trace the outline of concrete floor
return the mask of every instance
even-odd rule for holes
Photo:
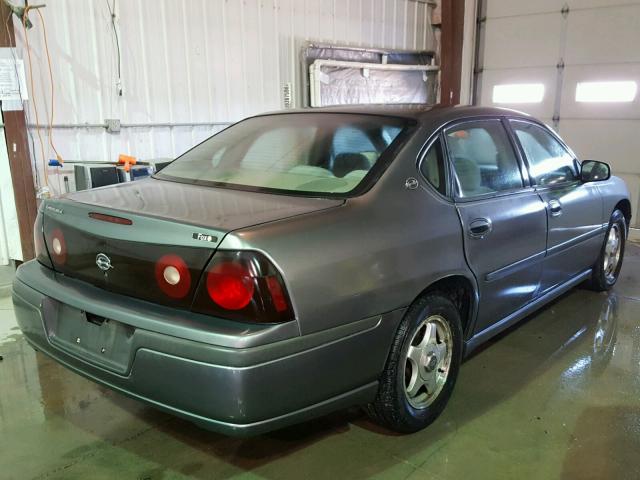
[[[11,289],[11,284],[13,280],[15,273],[15,267],[12,261],[11,264],[6,266],[0,264],[0,297],[7,295],[10,295]]]
[[[620,282],[609,295],[576,289],[490,343],[463,365],[456,389],[445,413],[427,430],[411,436],[395,436],[378,428],[355,409],[257,438],[241,440],[213,434],[93,384],[33,351],[17,331],[9,298],[0,299],[0,383],[0,479],[60,478],[75,479],[263,478],[267,479],[352,478],[453,479],[466,478],[607,479],[640,478],[640,247],[629,245]]]

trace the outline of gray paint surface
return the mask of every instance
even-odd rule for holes
[[[462,364],[458,383],[446,410],[428,429],[405,437],[383,431],[357,409],[344,410],[279,431],[247,439],[228,438],[157,410],[79,376],[42,353],[32,349],[18,330],[10,299],[0,299],[0,352],[5,358],[0,364],[0,426],[2,474],[6,478],[89,479],[168,477],[203,480],[217,479],[242,480],[253,478],[288,480],[317,480],[372,477],[388,480],[424,480],[436,476],[443,480],[470,478],[511,479],[619,479],[640,477],[638,419],[640,338],[637,315],[640,308],[640,247],[629,243],[620,280],[608,295],[577,288],[497,339]]]
[[[90,210],[99,206],[101,213],[130,214],[152,230],[100,226],[105,234],[135,241],[153,230],[154,241],[183,244],[192,223],[220,233],[219,249],[244,249],[262,251],[282,273],[297,317],[289,324],[266,326],[236,324],[236,334],[228,321],[213,318],[203,329],[191,313],[131,301],[116,309],[102,303],[102,315],[139,327],[141,340],[126,366],[130,376],[117,384],[104,368],[90,364],[81,355],[59,350],[48,340],[41,305],[45,296],[79,307],[94,308],[96,293],[74,283],[47,277],[46,269],[30,263],[20,268],[15,286],[18,321],[30,342],[71,368],[105,384],[214,429],[230,433],[254,433],[286,424],[342,406],[371,401],[396,327],[404,309],[435,282],[456,277],[471,285],[473,302],[466,331],[470,348],[500,331],[588,276],[604,236],[603,226],[616,204],[629,198],[625,187],[616,177],[596,185],[582,184],[542,191],[529,184],[516,193],[489,195],[473,201],[441,197],[418,172],[418,161],[430,139],[448,124],[469,118],[481,119],[528,118],[511,111],[485,108],[383,109],[327,109],[327,111],[396,114],[416,119],[418,126],[379,180],[363,195],[345,201],[270,195],[175,184],[156,180],[80,193],[48,203],[66,211],[61,214],[45,208],[45,222],[51,214],[80,226]],[[203,380],[232,389],[198,410],[178,388],[168,395],[154,381],[161,369],[175,379],[189,378],[189,371]],[[201,329],[203,342],[212,341],[209,352],[195,361],[175,346],[187,337],[197,341]],[[492,219],[494,230],[483,239],[469,238],[469,224],[479,217]],[[559,198],[567,209],[559,223],[549,221],[545,196]],[[275,405],[261,405],[268,388],[272,388]],[[244,368],[223,368],[236,362],[239,355],[247,361]],[[417,189],[404,188],[407,178],[418,178]],[[269,347],[271,359],[263,364],[259,352]],[[299,350],[290,346],[297,338],[304,339]],[[294,395],[292,385],[302,386],[303,395]],[[310,384],[300,371],[319,380]],[[571,260],[551,261],[551,254]],[[254,373],[269,364],[281,366]],[[349,334],[340,329],[353,324]],[[155,344],[147,338],[161,335]],[[374,325],[362,321],[377,318]]]

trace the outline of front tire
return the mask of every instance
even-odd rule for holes
[[[424,295],[410,306],[399,326],[384,370],[380,379],[379,389],[375,401],[367,407],[368,412],[374,420],[389,429],[401,433],[411,433],[423,429],[434,421],[444,409],[451,395],[458,373],[462,357],[463,344],[460,314],[451,300],[442,294],[435,292]]]
[[[627,231],[626,220],[623,214],[620,210],[615,210],[612,215],[605,236],[604,244],[603,244],[600,255],[593,269],[589,285],[592,290],[599,291],[605,291],[610,289],[617,281],[622,265],[624,254]]]

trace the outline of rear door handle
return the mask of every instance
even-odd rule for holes
[[[551,216],[558,216],[562,214],[562,207],[561,203],[557,200],[555,199],[551,199],[547,204]]]
[[[469,233],[471,237],[480,239],[483,238],[492,231],[492,224],[490,219],[486,218],[479,218],[470,222],[469,227]]]

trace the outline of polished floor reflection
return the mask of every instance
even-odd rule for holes
[[[576,289],[499,337],[464,363],[454,395],[445,413],[427,430],[411,436],[391,435],[372,424],[357,409],[342,412],[278,432],[251,439],[233,439],[210,433],[98,386],[70,372],[32,350],[17,331],[9,298],[0,299],[0,397],[0,479],[74,479],[263,478],[267,479],[350,478],[454,479],[465,478],[607,479],[640,478],[640,247],[629,245],[620,282],[609,295]]]

